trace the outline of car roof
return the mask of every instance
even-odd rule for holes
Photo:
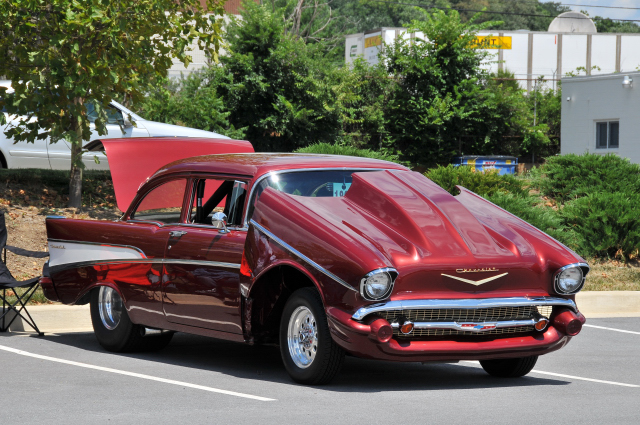
[[[371,169],[401,169],[406,170],[407,168],[399,164],[387,161],[369,158],[338,155],[298,153],[243,153],[239,154],[208,155],[188,158],[170,163],[157,172],[154,176],[161,174],[190,172],[215,173],[250,176],[259,176],[272,171],[324,168]]]

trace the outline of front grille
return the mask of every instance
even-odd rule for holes
[[[539,314],[549,319],[552,311],[552,306],[521,306],[519,307],[504,307],[469,309],[420,309],[383,311],[376,313],[391,323],[396,322],[401,324],[406,320],[417,322],[490,322],[510,320],[522,320],[529,319]],[[402,334],[398,329],[394,329],[395,337],[410,338],[433,336],[469,336],[528,333],[534,330],[533,325],[509,328],[498,328],[480,333],[447,329],[416,329],[409,335]]]

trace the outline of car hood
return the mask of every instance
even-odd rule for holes
[[[109,163],[118,208],[122,211],[126,211],[141,185],[160,168],[171,162],[186,158],[203,155],[235,153],[249,153],[254,152],[251,142],[234,140],[227,138],[222,139],[189,137],[139,137],[137,138],[115,138],[97,139],[86,145],[85,149],[92,151],[98,151],[105,150]]]
[[[151,137],[165,137],[169,136],[190,137],[224,139],[231,139],[228,137],[217,133],[175,125],[151,121],[143,120],[141,124],[147,129]]]
[[[517,280],[531,286],[536,296],[548,291],[549,275],[560,266],[585,261],[572,251],[541,231],[464,188],[459,196],[453,196],[419,173],[400,170],[387,170],[378,172],[354,173],[352,186],[344,197],[320,198],[293,196],[267,188],[257,203],[253,220],[274,234],[287,244],[332,273],[355,286],[365,273],[379,268],[394,267],[407,284],[404,289],[406,293],[415,292],[417,281],[442,281],[444,275],[455,276],[446,288],[462,285],[463,290],[476,291],[477,287],[467,281],[478,282],[488,275],[497,275],[500,270],[509,270],[510,276],[500,283]],[[490,289],[496,285],[484,285],[481,290]],[[455,277],[466,279],[467,283]]]

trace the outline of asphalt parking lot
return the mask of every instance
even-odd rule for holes
[[[244,424],[283,423],[327,424],[331,423],[518,424],[640,424],[640,318],[589,319],[587,327],[562,350],[540,358],[533,373],[522,379],[499,379],[490,377],[474,362],[447,364],[394,363],[347,358],[342,372],[330,386],[304,387],[290,381],[281,363],[278,348],[269,346],[255,347],[177,333],[169,347],[158,353],[121,355],[104,352],[91,333],[52,334],[42,338],[13,333],[0,334],[0,365],[3,398],[2,423],[24,424],[47,423],[57,424],[116,423],[128,424],[201,423]]]

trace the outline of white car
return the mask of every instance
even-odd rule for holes
[[[3,111],[8,125],[0,128],[0,164],[2,168],[29,168],[60,169],[69,170],[71,163],[71,145],[65,140],[61,140],[51,144],[49,139],[37,140],[33,143],[21,142],[15,143],[3,133],[11,126],[16,125],[22,117],[11,116]],[[106,128],[108,132],[106,136],[99,136],[95,130],[93,109],[89,104],[88,113],[92,129],[91,140],[102,138],[145,137],[154,137],[173,136],[224,139],[230,138],[217,133],[146,120],[113,100],[108,111],[109,119]],[[83,160],[87,169],[110,169],[106,156],[100,152],[91,152],[83,154]],[[11,81],[5,80],[0,80],[0,86],[8,87],[11,91]],[[97,156],[99,164],[93,159]],[[135,122],[135,127],[129,118]]]

